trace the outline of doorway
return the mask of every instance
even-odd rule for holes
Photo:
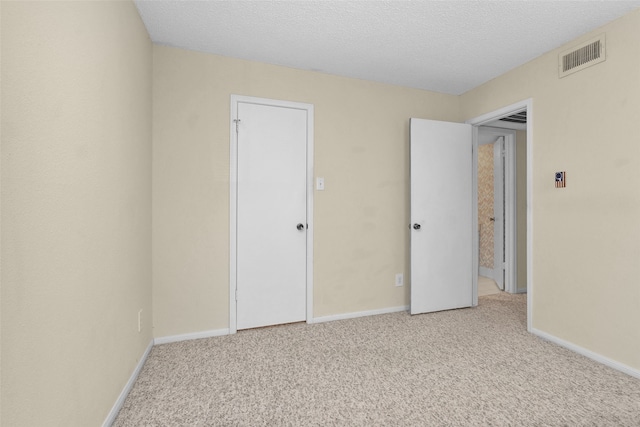
[[[483,296],[498,293],[504,290],[504,177],[504,137],[500,136],[496,139],[483,137],[484,127],[479,129],[478,156],[478,201],[479,266],[478,289],[478,295]]]
[[[505,291],[512,293],[518,292],[517,263],[517,240],[526,238],[517,234],[516,179],[525,179],[518,175],[526,170],[515,168],[516,145],[516,130],[481,125],[478,130],[478,195],[479,275],[482,279],[479,283],[479,295]]]
[[[233,95],[231,99],[230,162],[230,334],[242,329],[312,320],[313,236],[313,169],[313,105],[307,104]]]
[[[478,167],[477,160],[479,133],[482,126],[515,130],[521,134],[516,135],[516,139],[525,141],[526,148],[518,145],[520,155],[516,155],[516,141],[511,145],[513,156],[509,156],[509,144],[505,143],[505,198],[511,194],[515,203],[505,203],[505,260],[507,268],[506,285],[512,284],[510,291],[515,293],[527,292],[527,327],[530,332],[532,328],[532,300],[534,288],[532,276],[532,164],[533,141],[532,128],[533,115],[532,100],[528,99],[466,121],[473,126],[474,162],[473,173],[477,182]],[[479,250],[478,215],[477,202],[474,207],[474,247]],[[478,281],[476,275],[473,286],[474,306],[478,301]],[[520,173],[520,179],[516,183],[516,163],[518,163],[520,172],[525,168],[526,173]],[[475,258],[474,271],[479,272],[479,257]],[[474,197],[477,201],[477,183],[476,181]],[[508,207],[513,206],[510,213]]]

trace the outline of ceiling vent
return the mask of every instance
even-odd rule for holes
[[[565,51],[559,54],[559,77],[561,78],[601,62],[605,61],[606,57],[605,52],[605,34],[602,34],[596,38],[586,42],[578,46]]]

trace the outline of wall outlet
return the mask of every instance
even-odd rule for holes
[[[396,287],[400,287],[403,286],[403,274],[401,273],[397,273],[395,276],[395,285]]]
[[[141,332],[142,326],[142,314],[143,310],[141,308],[138,313],[138,332]]]

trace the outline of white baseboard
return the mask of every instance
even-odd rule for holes
[[[218,336],[229,335],[229,328],[224,328],[226,329],[221,329],[204,331],[170,336],[160,337],[154,339],[154,344],[156,345],[198,339],[214,337]]]
[[[111,426],[115,420],[126,398],[134,384],[154,344],[153,338],[146,349],[135,368],[128,381],[121,392],[109,413],[102,426],[107,427]]]
[[[409,306],[401,306],[399,307],[393,307],[381,309],[365,311],[348,313],[342,314],[317,317],[313,319],[312,323],[320,323],[333,321],[338,320],[342,320],[375,315],[391,313],[409,310]]]
[[[602,364],[617,370],[634,377],[640,379],[640,370],[631,367],[579,346],[539,330],[532,328],[530,332],[546,340],[584,356]]]
[[[494,271],[495,270],[488,268],[484,267],[480,266],[482,267],[479,267],[479,275],[493,279]]]

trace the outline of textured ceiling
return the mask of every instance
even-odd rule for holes
[[[136,5],[153,41],[157,43],[232,57],[452,94],[461,94],[583,34],[640,7],[640,1],[485,1],[230,1],[136,0]]]

